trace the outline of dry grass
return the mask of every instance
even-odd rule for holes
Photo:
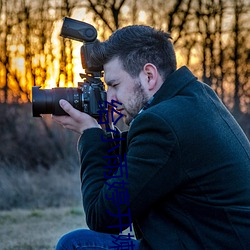
[[[51,207],[77,206],[81,201],[80,181],[79,172],[79,167],[73,171],[66,171],[61,164],[57,166],[55,164],[51,169],[45,170],[47,169],[40,168],[34,171],[22,169],[23,168],[1,166],[0,162],[0,210],[7,210],[15,208],[33,209]]]
[[[79,162],[76,150],[76,146],[78,135],[61,127],[56,124],[51,122],[50,116],[43,119],[31,117],[31,108],[30,104],[20,105],[14,105],[0,104],[0,114],[1,114],[0,127],[0,210],[4,210],[16,208],[26,208],[30,209],[39,208],[64,206],[75,206],[80,199],[80,189]]]
[[[81,202],[79,167],[78,157],[76,151],[76,144],[78,136],[54,124],[48,119],[32,118],[31,113],[30,104],[24,105],[14,105],[0,104],[0,111],[1,115],[0,124],[0,214],[0,250],[41,250],[54,249],[57,242],[61,235],[77,228],[86,227]]]
[[[75,208],[49,208],[41,210],[25,210],[15,209],[11,211],[0,211],[0,250],[46,250],[55,249],[55,246],[60,236],[72,230],[79,228],[86,228],[85,219],[82,208],[80,206]]]

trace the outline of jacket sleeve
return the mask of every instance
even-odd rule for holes
[[[178,165],[180,161],[179,148],[177,139],[173,131],[161,116],[150,112],[146,112],[139,115],[133,123],[128,134],[128,143],[127,154],[124,155],[124,161],[111,178],[107,178],[108,162],[111,148],[109,142],[101,139],[106,137],[103,130],[95,128],[85,131],[79,141],[78,147],[81,163],[81,175],[83,204],[86,215],[86,220],[88,225],[92,230],[110,233],[120,233],[121,227],[125,230],[134,218],[138,218],[145,215],[160,199],[170,193],[184,182],[185,177]],[[128,202],[114,201],[126,193],[128,197]]]

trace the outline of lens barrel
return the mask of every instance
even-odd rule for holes
[[[60,99],[64,99],[68,101],[73,107],[79,110],[81,110],[81,103],[82,97],[81,99],[82,91],[78,88],[60,88],[44,89],[40,89],[39,85],[34,87],[32,87],[32,103],[33,117],[40,117],[42,113],[43,114],[63,115],[67,115],[67,113],[60,107],[59,102]]]

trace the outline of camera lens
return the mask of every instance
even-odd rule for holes
[[[82,91],[78,88],[61,88],[43,89],[39,89],[40,87],[38,86],[34,86],[36,87],[32,87],[32,103],[33,117],[40,117],[40,114],[66,115],[68,114],[60,107],[59,102],[60,99],[64,99],[68,101],[73,107],[79,110],[81,109],[81,97]]]

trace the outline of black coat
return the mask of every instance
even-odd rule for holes
[[[120,232],[120,226],[127,227],[130,223],[129,218],[133,222],[137,236],[142,239],[140,249],[170,250],[181,249],[222,249],[250,249],[250,144],[240,127],[210,87],[198,81],[186,67],[182,67],[169,76],[155,96],[149,107],[135,118],[130,128],[127,139],[127,152],[124,157],[125,163],[111,179],[107,172],[116,164],[106,157],[111,156],[110,143],[101,129],[89,129],[85,131],[79,141],[78,149],[80,154],[83,202],[88,226],[94,230],[114,234]],[[118,192],[129,195],[129,202],[116,201]]]

